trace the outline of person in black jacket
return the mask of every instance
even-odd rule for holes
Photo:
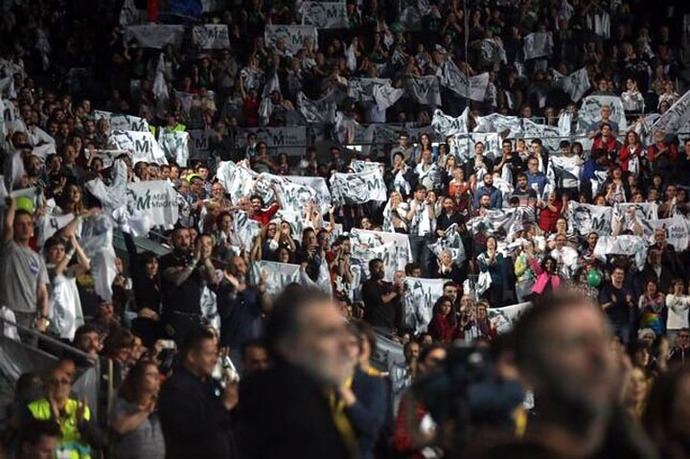
[[[180,351],[180,364],[161,389],[159,400],[159,413],[166,446],[166,459],[175,459],[201,458],[208,459],[231,459],[237,457],[235,451],[230,429],[231,416],[230,411],[237,405],[238,384],[228,382],[224,390],[211,376],[218,360],[218,347],[215,335],[207,329],[199,328],[190,330],[183,341]]]
[[[274,367],[243,380],[240,386],[240,402],[237,408],[237,421],[235,430],[240,456],[244,459],[278,459],[289,458],[312,459],[341,459],[357,457],[356,439],[336,426],[336,416],[332,407],[330,394],[346,379],[351,368],[346,353],[346,324],[340,315],[337,307],[330,297],[319,291],[291,285],[278,297],[266,327],[266,341],[274,363]]]
[[[140,337],[146,347],[152,347],[156,340],[164,337],[164,331],[160,321],[161,307],[161,294],[159,284],[159,267],[158,260],[154,253],[149,251],[139,254],[134,240],[131,234],[123,232],[125,244],[127,248],[129,260],[129,271],[132,279],[137,318],[132,321],[132,329],[135,334]]]

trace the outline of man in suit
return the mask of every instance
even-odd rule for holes
[[[240,456],[247,459],[261,458],[342,459],[357,457],[357,443],[351,429],[344,428],[332,406],[329,396],[348,378],[352,369],[348,356],[346,324],[333,300],[322,292],[293,285],[288,287],[276,301],[271,317],[266,325],[266,342],[274,362],[274,367],[243,380],[240,386],[240,402],[237,409],[236,435]]]
[[[650,279],[656,282],[660,291],[666,293],[671,292],[671,282],[674,276],[674,275],[671,269],[668,265],[662,263],[662,251],[652,246],[649,250],[647,263],[645,265],[641,274],[642,283]]]

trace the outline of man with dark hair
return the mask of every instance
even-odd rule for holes
[[[259,339],[255,339],[244,342],[241,347],[241,365],[243,376],[249,376],[255,373],[267,370],[269,366],[270,362],[267,349],[265,343]]]
[[[197,457],[220,459],[234,457],[233,442],[230,433],[230,412],[237,403],[237,385],[228,380],[224,390],[212,376],[219,356],[216,338],[212,331],[199,327],[189,331],[181,342],[179,356],[179,365],[161,389],[159,400],[160,419],[166,444],[166,457],[169,459]]]
[[[475,207],[479,207],[481,195],[489,195],[490,199],[490,209],[502,209],[502,195],[499,189],[494,186],[494,179],[492,173],[486,173],[483,178],[483,185],[478,187],[475,195],[474,204]]]
[[[346,458],[356,454],[356,440],[336,415],[330,402],[337,404],[337,400],[331,400],[325,395],[345,381],[349,371],[345,323],[331,297],[318,290],[295,286],[289,287],[276,299],[275,306],[266,327],[266,340],[274,365],[266,371],[257,373],[242,381],[238,408],[236,436],[241,457],[248,459],[299,458],[305,459]]]
[[[536,204],[537,200],[537,191],[529,186],[528,176],[524,172],[520,172],[516,178],[516,186],[512,195],[514,197],[518,197],[521,207],[530,207],[534,208]]]
[[[613,450],[618,457],[652,457],[644,444],[642,435],[636,435],[618,415],[616,408],[622,374],[615,351],[611,345],[612,336],[605,317],[600,307],[581,296],[567,294],[552,297],[526,310],[516,324],[514,330],[515,358],[522,379],[534,392],[537,416],[530,420],[525,436],[516,444],[508,444],[490,448],[492,453],[480,457],[525,457],[554,458],[575,457],[579,458],[610,457]]]
[[[625,285],[625,279],[626,273],[624,268],[616,265],[611,272],[611,281],[602,287],[599,294],[599,302],[602,308],[612,325],[614,334],[627,344],[631,338],[635,307],[634,299],[632,293]]]
[[[61,435],[60,426],[53,420],[43,420],[33,419],[22,426],[19,436],[19,451],[17,455],[17,459],[52,459],[56,457],[56,452],[59,439]]]
[[[402,292],[402,284],[394,285],[383,280],[384,276],[384,265],[382,259],[374,258],[369,263],[370,278],[362,284],[362,297],[365,307],[364,316],[364,320],[374,327],[383,328],[390,331],[395,327],[396,309],[399,309]]]
[[[0,246],[0,305],[5,305],[13,311],[18,324],[28,328],[35,328],[43,333],[48,327],[48,287],[49,282],[47,269],[43,258],[30,247],[30,242],[34,234],[34,225],[33,216],[27,211],[22,209],[18,210],[16,200],[8,197],[4,217],[2,239]]]
[[[161,286],[163,313],[163,317],[166,324],[166,331],[179,341],[188,330],[201,324],[201,315],[200,302],[204,281],[212,285],[214,281],[213,276],[215,269],[211,261],[212,239],[207,235],[200,235],[193,246],[189,228],[179,227],[174,230],[172,235],[173,251],[160,259]]]

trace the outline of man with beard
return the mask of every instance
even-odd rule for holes
[[[364,320],[374,327],[391,330],[395,327],[396,310],[400,305],[403,284],[396,284],[395,286],[390,283],[383,280],[384,276],[384,267],[383,260],[376,258],[369,262],[370,279],[366,281],[362,284],[362,297],[365,307]]]
[[[305,459],[341,459],[356,457],[357,451],[356,439],[343,416],[334,410],[328,394],[345,381],[352,366],[348,364],[346,323],[342,318],[336,305],[329,296],[320,291],[295,285],[289,287],[276,299],[275,306],[266,327],[266,340],[274,365],[266,371],[257,373],[241,382],[235,433],[241,458],[250,459],[300,458]]]
[[[655,457],[641,432],[633,428],[617,405],[617,396],[624,374],[611,343],[612,336],[605,317],[600,308],[583,297],[568,294],[553,297],[530,308],[521,316],[514,328],[515,357],[522,380],[534,393],[536,415],[530,418],[524,437],[517,443],[491,447],[487,455],[479,457],[496,458],[504,457],[519,458],[578,458],[621,457],[632,458]]]
[[[201,317],[200,302],[204,281],[212,284],[215,270],[210,258],[212,250],[212,239],[207,235],[198,235],[193,249],[190,230],[181,226],[174,230],[172,235],[173,251],[160,259],[161,286],[163,314],[167,332],[177,340],[183,339],[185,332],[201,325]]]

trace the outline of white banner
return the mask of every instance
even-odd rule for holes
[[[327,211],[332,201],[331,194],[325,179],[322,177],[298,176],[284,176],[285,179],[293,183],[306,186],[312,189],[316,192],[317,202],[318,207]]]
[[[236,204],[238,203],[240,198],[251,196],[255,191],[255,182],[258,177],[257,173],[241,163],[237,164],[231,161],[221,162],[217,169],[216,176],[218,180],[223,186],[231,201]]]
[[[430,279],[407,277],[405,280],[406,289],[403,295],[403,314],[405,327],[413,329],[417,333],[425,332],[432,318],[434,303],[443,295],[443,284],[448,280],[440,279]]]
[[[183,25],[168,25],[147,24],[143,25],[132,25],[125,28],[123,39],[125,45],[130,46],[133,40],[139,47],[146,48],[163,49],[166,45],[171,44],[175,47],[180,47],[184,38],[185,28]]]
[[[319,100],[310,100],[304,93],[300,91],[297,96],[297,106],[299,111],[308,123],[333,123],[335,120],[336,106],[335,93],[333,90]]]
[[[241,243],[240,250],[245,250],[249,251],[252,247],[255,237],[261,233],[261,225],[259,222],[252,219],[243,211],[235,211],[233,222],[233,231],[240,242]]]
[[[431,124],[432,127],[437,134],[444,137],[448,136],[468,133],[468,120],[469,110],[467,107],[460,116],[454,118],[445,114],[440,110],[435,110],[433,116]]]
[[[178,213],[177,192],[169,181],[162,180],[155,181],[146,181],[128,184],[127,189],[128,201],[127,205],[129,213],[135,215],[140,213],[145,215],[151,226],[160,226],[168,229],[172,229],[178,220]]]
[[[325,29],[338,28],[348,28],[348,19],[347,15],[346,2],[316,2],[306,1],[301,4],[300,9],[302,16],[302,25],[312,26]]]
[[[206,24],[199,26],[194,26],[192,29],[192,41],[195,46],[201,49],[221,49],[228,48],[230,45],[227,25],[223,24]]]
[[[259,272],[265,276],[266,278],[267,293],[272,296],[278,295],[283,291],[285,287],[292,283],[298,283],[300,280],[300,265],[274,262],[263,260],[259,262]]]
[[[567,188],[580,187],[580,176],[582,168],[582,160],[578,157],[566,157],[553,155],[549,157],[547,173],[547,178],[554,187]]]
[[[291,156],[302,156],[307,144],[306,133],[306,129],[303,125],[296,127],[278,127],[256,128],[248,128],[240,129],[238,133],[238,141],[240,147],[245,147],[248,133],[255,133],[257,142],[265,142],[270,150],[275,153],[285,153]]]
[[[186,168],[189,157],[189,132],[179,131],[167,132],[161,129],[158,142],[166,157],[169,161],[173,161],[178,165]]]
[[[652,222],[658,220],[658,204],[645,202],[646,203],[618,203],[614,205],[613,212],[612,228],[617,228],[619,233],[626,231],[631,231],[636,235],[643,235],[647,238],[653,236],[655,228]]]
[[[532,305],[529,301],[508,306],[496,308],[491,308],[487,311],[488,313],[489,320],[493,328],[500,334],[502,334],[510,331],[520,316]]]
[[[149,163],[163,164],[167,164],[165,154],[158,143],[150,132],[130,131],[113,131],[109,138],[109,142],[114,148],[127,151],[131,155],[133,164],[142,161]]]
[[[266,25],[264,34],[265,42],[267,48],[275,48],[276,43],[280,40],[284,40],[286,48],[291,54],[295,54],[301,50],[304,46],[305,40],[311,40],[315,49],[318,45],[318,35],[317,28],[313,26],[295,25]]]
[[[428,105],[436,107],[441,105],[441,100],[439,82],[438,78],[433,75],[428,76],[416,77],[408,77],[407,84],[408,93],[419,103],[423,105]]]
[[[687,250],[689,240],[687,222],[683,216],[677,214],[672,217],[664,219],[654,220],[650,222],[654,229],[654,230],[661,229],[665,230],[667,242],[672,245],[678,253]],[[655,242],[653,234],[648,239],[651,244]]]
[[[456,64],[450,59],[446,59],[437,70],[436,74],[439,78],[442,86],[446,87],[462,97],[477,101],[484,101],[489,79],[489,73],[487,72],[469,78],[464,73],[460,71]]]
[[[584,237],[591,232],[595,232],[601,236],[611,234],[612,208],[607,206],[598,206],[587,204],[582,204],[570,201],[567,213],[569,227]]]
[[[186,131],[189,133],[189,140],[188,144],[189,150],[189,154],[191,158],[206,158],[210,150],[209,139],[209,134],[206,130],[200,129]]]
[[[49,238],[53,236],[56,232],[67,226],[74,218],[73,214],[69,213],[64,215],[46,215],[39,219],[38,223],[38,234],[37,243],[39,247],[42,247]]]
[[[647,255],[648,245],[644,238],[638,236],[626,235],[621,236],[600,236],[594,250],[593,255],[605,262],[607,255],[625,255],[633,257],[638,270],[642,270],[645,264]]]
[[[584,67],[566,76],[553,69],[553,82],[554,86],[561,88],[564,92],[570,96],[571,100],[575,102],[579,101],[590,88],[591,87],[587,70]]]
[[[384,260],[385,274],[385,280],[392,281],[396,270],[404,271],[405,265],[412,261],[412,255],[408,236],[403,234],[375,231],[356,229],[351,230],[351,238],[353,246],[372,248],[386,247],[380,258]],[[368,266],[365,266],[365,272],[368,273]]]
[[[349,204],[363,204],[371,201],[384,202],[387,200],[387,192],[383,177],[380,171],[369,171],[371,172],[351,173],[334,173],[329,180],[331,187],[332,196],[334,203],[338,205]]]
[[[81,242],[81,246],[85,253],[91,260],[91,276],[94,281],[94,290],[97,295],[106,301],[112,300],[112,284],[117,274],[115,267],[116,256],[113,245],[113,223],[111,218],[103,213],[87,218],[82,222]]]
[[[537,32],[535,33],[531,33],[525,36],[523,45],[524,59],[528,60],[537,58],[551,56],[553,45],[553,40],[551,32]]]
[[[516,208],[496,209],[489,210],[482,216],[473,217],[467,222],[466,226],[473,234],[482,233],[489,235],[496,235],[497,233],[509,235],[524,229],[524,224],[534,220],[533,214],[525,207],[520,207]]]
[[[94,120],[104,119],[108,120],[111,131],[117,130],[128,131],[136,131],[149,132],[150,128],[147,120],[140,117],[109,112],[100,110],[94,110],[93,112]]]
[[[676,132],[685,127],[690,121],[690,91],[686,91],[667,111],[663,113],[657,121],[651,126],[651,131],[655,132],[660,130],[668,134]]]
[[[428,244],[428,248],[440,259],[442,252],[446,250],[450,251],[453,260],[459,268],[465,260],[466,256],[464,246],[457,224],[453,224],[445,230],[445,234],[432,244]]]
[[[614,121],[618,124],[618,133],[624,133],[627,129],[627,121],[622,101],[619,97],[615,96],[595,95],[590,95],[584,99],[578,111],[578,132],[587,132],[593,124],[601,121],[601,106],[608,105],[611,109],[611,114],[610,119]]]
[[[501,139],[499,133],[472,133],[467,135],[455,135],[448,141],[449,153],[457,158],[464,163],[475,157],[474,148],[475,144],[479,142],[483,142],[485,154],[489,159],[500,158],[501,144]]]

